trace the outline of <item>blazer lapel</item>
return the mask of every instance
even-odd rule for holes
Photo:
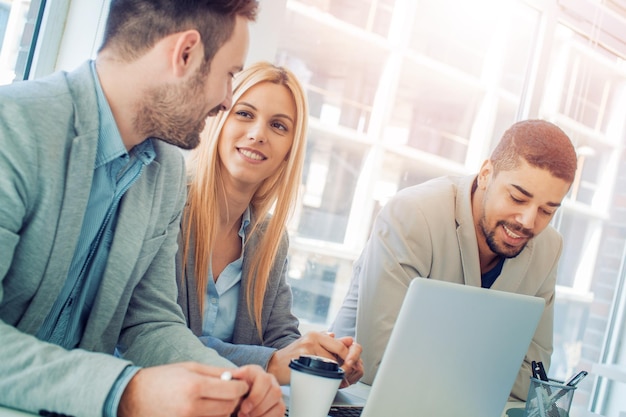
[[[521,253],[514,258],[505,260],[501,273],[494,283],[491,288],[493,289],[511,292],[518,292],[518,289],[521,288],[523,280],[525,279],[530,268],[531,259],[533,258],[534,243],[531,239]]]
[[[250,279],[250,266],[251,256],[244,256],[242,268],[242,275],[238,306],[237,307],[237,315],[233,335],[233,342],[240,344],[256,344],[260,343],[255,324],[251,318],[247,307],[248,289],[248,283]],[[251,213],[251,222],[246,231],[247,235],[246,239],[245,250],[248,255],[252,254],[258,243],[258,233],[251,235],[249,234],[255,221],[255,217]]]
[[[19,324],[21,330],[31,333],[37,332],[57,298],[66,280],[71,260],[75,251],[91,189],[97,145],[99,120],[93,80],[88,62],[75,71],[67,74],[68,87],[74,100],[74,119],[75,137],[68,137],[72,142],[67,158],[67,166],[64,172],[49,174],[59,176],[65,184],[55,237],[48,264],[43,276],[41,284],[45,291],[38,291]],[[51,217],[56,214],[51,212]]]
[[[183,295],[178,298],[187,320],[188,326],[196,336],[202,336],[202,323],[203,313],[200,309],[200,305],[198,297],[196,293],[197,282],[195,278],[195,252],[196,248],[195,241],[195,235],[192,235],[185,268],[186,273],[185,278],[185,284],[183,288],[178,288]],[[179,235],[179,247],[182,247],[181,235]],[[182,258],[182,254],[176,255]]]
[[[146,166],[137,182],[131,186],[122,199],[118,214],[116,229],[102,281],[87,324],[81,347],[91,349],[111,321],[116,311],[125,291],[133,291],[129,286],[129,282],[134,288],[135,282],[131,282],[143,245],[151,219],[150,213],[152,209],[155,196],[157,172],[161,168],[157,161],[153,161],[150,165]]]
[[[233,342],[240,344],[253,344],[253,336],[255,334],[254,326],[249,317],[248,307],[247,309],[248,283],[249,279],[248,275],[249,271],[249,264],[246,257],[244,257],[244,262],[242,266],[242,278],[240,282],[240,288],[236,319],[233,334]],[[247,247],[246,250],[250,250]]]
[[[37,292],[28,310],[20,323],[20,327],[23,331],[34,333],[40,328],[47,314],[41,313],[51,311],[52,307],[65,283],[71,261],[75,252],[82,225],[91,187],[96,148],[92,145],[96,137],[87,136],[83,138],[77,137],[74,141],[68,165],[63,203],[60,213],[55,237],[48,265],[43,276],[41,284],[46,290]]]
[[[467,285],[481,287],[481,279],[479,257],[476,233],[474,226],[471,204],[471,189],[475,176],[470,177],[464,177],[463,181],[459,183],[457,190],[455,215],[457,224],[457,237],[461,254],[462,264],[464,275],[464,284]]]

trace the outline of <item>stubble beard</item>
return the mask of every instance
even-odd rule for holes
[[[193,149],[200,144],[200,134],[203,129],[208,112],[205,109],[203,90],[207,74],[198,69],[195,76],[182,86],[167,85],[153,88],[147,92],[141,102],[134,123],[135,129],[144,134],[146,138],[152,137],[186,150]]]
[[[514,258],[520,254],[526,246],[528,242],[533,236],[531,232],[502,220],[497,222],[495,227],[492,230],[488,230],[487,221],[484,215],[480,218],[479,225],[488,246],[492,252],[499,256],[506,258]],[[496,241],[495,234],[499,226],[504,226],[514,232],[518,232],[529,237],[526,243],[520,247],[511,247],[505,244],[500,244]]]

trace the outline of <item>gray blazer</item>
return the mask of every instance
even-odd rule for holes
[[[256,255],[263,229],[262,224],[257,232],[249,236],[245,247],[242,274],[241,286],[232,343],[227,343],[211,336],[202,336],[202,315],[195,292],[194,255],[192,249],[187,259],[185,285],[179,285],[179,302],[187,319],[188,325],[196,335],[200,336],[203,342],[237,365],[257,364],[267,369],[268,362],[275,350],[285,347],[300,337],[297,318],[291,313],[292,297],[290,288],[286,281],[286,276],[288,261],[287,257],[289,244],[287,232],[282,237],[275,262],[272,267],[263,303],[262,322],[262,340],[259,336],[256,324],[249,314],[247,306],[247,283],[254,278],[250,276],[250,262]],[[180,251],[177,257],[177,282],[181,283],[182,255]]]
[[[72,73],[61,72],[36,81],[18,82],[0,89],[0,404],[33,412],[45,410],[84,417],[101,417],[105,399],[120,372],[132,361],[140,367],[186,360],[233,366],[213,351],[204,347],[185,325],[184,318],[177,304],[174,264],[181,211],[186,197],[184,164],[181,153],[175,148],[160,141],[155,141],[156,158],[124,196],[106,270],[78,348],[68,351],[56,345],[40,341],[34,337],[63,287],[77,242],[91,187],[97,143],[99,118],[94,83],[87,62]],[[122,360],[111,355],[118,342],[128,360]]]

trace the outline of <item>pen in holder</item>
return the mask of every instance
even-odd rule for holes
[[[530,377],[530,384],[525,411],[525,417],[568,417],[571,404],[576,387],[552,380],[545,381],[532,377]]]

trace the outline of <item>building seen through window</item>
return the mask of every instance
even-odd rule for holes
[[[36,38],[39,31],[45,1],[39,0],[0,0],[0,85],[8,84],[17,80],[27,79],[33,59]]]
[[[256,44],[269,53],[268,57],[251,47],[250,53],[294,70],[306,88],[310,106],[308,145],[299,203],[289,226],[291,242],[288,277],[294,296],[294,313],[300,318],[302,330],[327,328],[342,302],[352,274],[352,266],[368,238],[374,217],[392,196],[403,188],[443,175],[463,175],[476,172],[506,129],[517,120],[535,118],[550,120],[560,126],[572,139],[578,152],[578,172],[569,193],[552,222],[565,239],[559,268],[555,312],[553,361],[549,376],[562,379],[581,369],[591,370],[598,363],[608,368],[626,366],[626,307],[624,254],[626,247],[626,86],[626,2],[618,0],[264,0],[260,14],[271,10],[271,24],[263,26],[263,42]],[[0,0],[0,85],[32,77],[36,44],[44,16],[55,15],[55,25],[43,25],[59,39],[47,39],[55,46],[39,48],[49,55],[47,64],[67,70],[96,51],[99,33],[108,1],[80,0]],[[626,385],[592,375],[581,382],[574,397],[575,405],[612,417],[626,409]]]
[[[457,0],[299,0],[287,0],[274,61],[292,68],[307,87],[311,120],[301,200],[290,227],[291,243],[289,280],[294,294],[294,308],[304,328],[325,329],[332,321],[348,288],[353,264],[368,237],[374,217],[390,197],[403,188],[438,176],[475,173],[508,127],[519,119],[540,118],[555,122],[570,136],[577,150],[580,165],[573,185],[552,224],[564,235],[565,246],[559,267],[555,319],[555,349],[550,377],[564,379],[579,369],[590,369],[595,362],[619,362],[618,354],[606,358],[607,330],[615,323],[614,298],[623,280],[621,261],[626,243],[625,202],[620,180],[626,173],[622,149],[626,138],[626,9],[610,2],[596,3],[582,0],[552,1],[495,0],[463,1]],[[593,401],[595,407],[610,410],[620,386],[588,378],[580,386],[574,400],[583,408]]]

